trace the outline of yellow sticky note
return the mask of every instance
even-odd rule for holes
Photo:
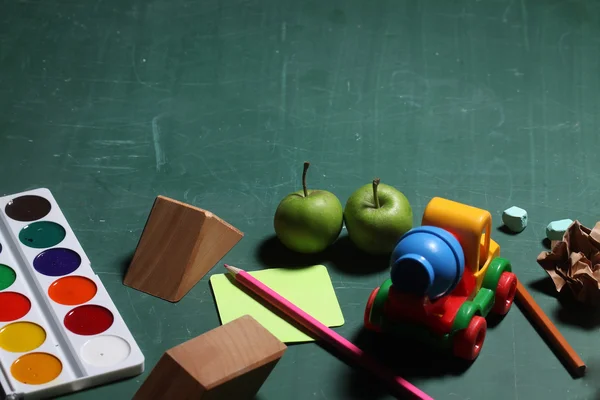
[[[326,267],[321,265],[299,268],[279,268],[250,272],[253,276],[272,289],[327,326],[336,327],[344,324],[344,318]],[[304,333],[251,297],[239,286],[234,284],[229,274],[215,274],[210,277],[210,282],[212,287],[222,325],[244,315],[250,315],[254,318],[280,340],[285,343],[314,341],[314,339]]]

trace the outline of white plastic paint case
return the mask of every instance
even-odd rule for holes
[[[10,352],[0,346],[0,382],[7,398],[39,399],[53,397],[141,374],[144,370],[144,356],[99,278],[93,271],[88,258],[50,191],[42,188],[0,198],[0,263],[13,269],[17,279],[0,293],[13,292],[27,296],[32,306],[23,317],[16,320],[0,322],[0,330],[15,322],[26,321],[37,324],[45,330],[46,338],[42,345],[25,353]],[[29,353],[45,353],[56,357],[62,363],[62,370],[57,377],[46,383],[33,385],[24,383],[15,378],[11,371],[16,360]],[[64,324],[65,317],[71,310],[84,305],[98,305],[110,311],[114,319],[109,328],[99,334],[85,335],[73,333]],[[93,298],[86,303],[75,305],[63,305],[56,302],[48,295],[48,288],[55,281],[66,276],[81,276],[93,281],[97,289]],[[47,276],[34,269],[34,259],[44,251],[58,248],[70,249],[78,254],[81,262],[78,268],[69,274],[58,276]],[[31,248],[20,242],[19,234],[24,227],[39,221],[53,222],[63,227],[65,232],[64,240],[49,248]],[[7,216],[6,206],[12,201],[23,196],[38,196],[46,199],[50,204],[50,212],[36,221],[19,221]]]

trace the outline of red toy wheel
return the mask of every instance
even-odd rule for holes
[[[486,335],[487,325],[485,318],[478,316],[473,316],[468,326],[456,334],[453,345],[454,354],[458,357],[471,361],[476,359],[480,352]]]
[[[374,302],[377,295],[379,291],[379,288],[375,288],[377,289],[374,289],[369,297],[365,310],[364,315],[364,324],[366,329],[374,331],[379,331],[378,327],[371,322],[371,314],[373,307]]]
[[[503,272],[500,278],[496,289],[494,307],[493,305],[492,311],[497,314],[503,315],[507,314],[511,307],[515,296],[517,284],[517,279],[515,274],[510,272]]]

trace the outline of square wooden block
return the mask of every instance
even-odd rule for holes
[[[134,400],[188,400],[235,400],[252,399],[256,394],[285,351],[287,347],[251,316],[246,315],[212,330],[167,351],[158,362],[134,397]]]
[[[124,281],[125,285],[172,302],[178,301],[221,259],[242,239],[243,233],[211,212],[159,195],[154,204]]]

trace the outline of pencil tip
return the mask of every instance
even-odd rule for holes
[[[241,270],[241,269],[228,265],[229,264],[224,264],[225,268],[232,274],[234,275],[238,274]]]

